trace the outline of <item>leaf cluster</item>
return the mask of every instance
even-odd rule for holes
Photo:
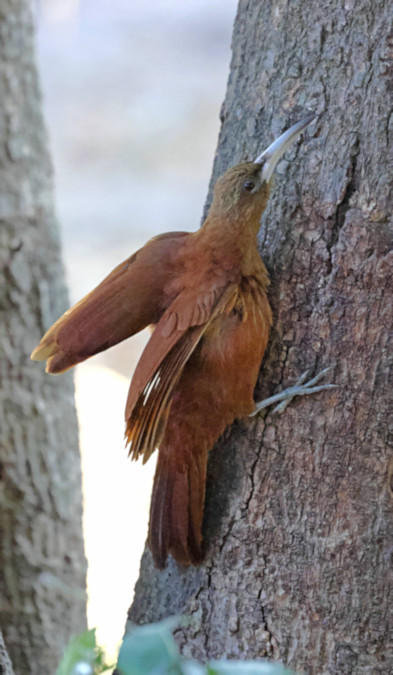
[[[157,623],[135,626],[128,632],[123,641],[119,654],[116,672],[120,675],[291,675],[291,671],[287,670],[280,664],[263,661],[230,661],[226,660],[212,661],[206,664],[182,657],[173,638],[172,632],[182,621],[183,625],[189,620],[173,617]],[[102,675],[109,672],[113,667],[106,663],[103,649],[97,645],[95,629],[91,629],[72,639],[66,649],[56,675]]]
[[[125,637],[120,650],[117,668],[120,675],[291,675],[291,673],[280,664],[275,664],[265,661],[230,661],[224,660],[212,661],[207,664],[201,664],[195,661],[183,658],[180,654],[171,632],[179,623],[179,618],[171,618],[158,623],[136,626],[129,631]]]

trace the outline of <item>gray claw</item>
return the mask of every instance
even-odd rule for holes
[[[330,383],[323,385],[315,386],[319,380],[323,378],[326,374],[332,370],[336,366],[329,366],[321,371],[309,381],[304,383],[308,373],[308,371],[304,372],[299,378],[294,386],[288,388],[279,393],[256,404],[256,408],[249,416],[253,416],[257,414],[263,409],[273,404],[278,403],[272,411],[274,413],[279,413],[283,412],[292,399],[297,396],[313,394],[322,391],[337,388],[338,385]]]

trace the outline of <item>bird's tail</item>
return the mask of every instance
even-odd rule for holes
[[[177,562],[183,565],[198,565],[202,560],[202,524],[204,507],[207,460],[207,450],[183,448],[179,454],[164,443],[159,451],[150,510],[149,543],[156,566],[162,570],[165,566],[167,557],[170,552]]]

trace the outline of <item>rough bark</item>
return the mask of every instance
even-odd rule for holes
[[[43,367],[29,360],[29,354],[41,335],[67,306],[59,248],[59,237],[53,210],[51,168],[42,116],[34,53],[32,20],[28,0],[0,0],[0,258],[2,274],[0,289],[0,454],[0,625],[17,674],[54,673],[69,636],[85,628],[85,566],[81,522],[81,482],[76,419],[71,378],[58,380],[45,375]]]
[[[14,675],[14,673],[12,665],[6,648],[4,642],[3,636],[0,630],[0,675]]]
[[[320,115],[301,143],[289,152],[279,166],[270,205],[261,225],[261,254],[273,278],[270,295],[275,323],[256,394],[257,400],[291,384],[307,368],[311,374],[330,364],[337,365],[330,378],[340,387],[335,391],[295,400],[280,417],[271,414],[237,422],[211,453],[204,529],[208,550],[203,566],[182,570],[172,562],[162,574],[154,569],[149,551],[144,554],[130,621],[141,623],[173,614],[193,615],[195,624],[177,633],[183,652],[201,659],[225,656],[233,659],[264,657],[283,660],[289,666],[305,673],[376,673],[390,670],[393,656],[393,506],[392,345],[393,337],[392,166],[392,91],[393,37],[390,2],[366,0],[325,0],[321,2],[241,0],[234,28],[232,61],[212,182],[229,166],[253,156],[308,108]]]

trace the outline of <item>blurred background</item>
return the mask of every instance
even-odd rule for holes
[[[230,38],[238,0],[151,0],[147,3],[130,0],[40,0],[35,6],[38,35],[38,55],[46,118],[56,179],[56,207],[61,229],[65,264],[71,302],[75,302],[98,283],[110,270],[153,236],[167,230],[194,230],[199,226],[217,141],[220,107],[224,97],[230,62]],[[84,528],[88,561],[89,627],[97,626],[98,637],[112,655],[121,638],[147,532],[148,511],[154,466],[153,458],[144,468],[127,460],[123,442],[124,424],[123,415],[130,378],[147,337],[142,334],[76,368],[76,394],[81,437],[84,496]]]

